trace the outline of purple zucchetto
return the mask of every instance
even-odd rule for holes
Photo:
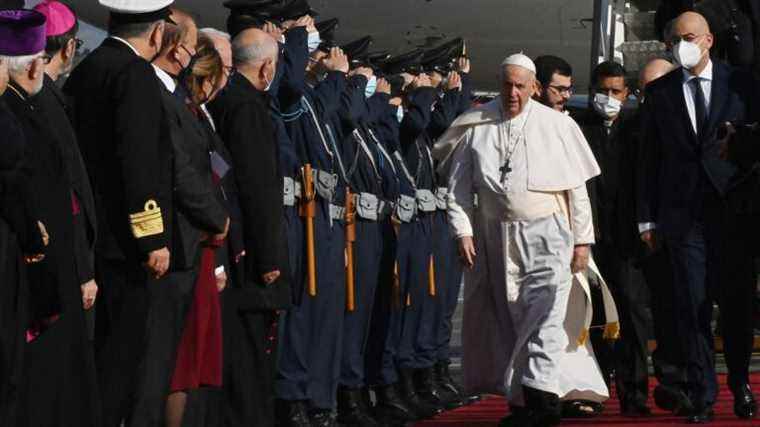
[[[33,55],[38,53],[44,51],[46,44],[46,19],[44,15],[36,11],[30,10],[0,10],[0,55],[7,56],[20,56]]]

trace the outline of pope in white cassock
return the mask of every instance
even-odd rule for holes
[[[514,414],[501,422],[506,426],[552,426],[560,423],[560,398],[576,392],[576,399],[604,400],[607,391],[585,336],[590,321],[585,304],[580,309],[571,305],[569,311],[580,311],[581,323],[571,338],[568,329],[568,301],[574,288],[573,273],[578,277],[587,269],[594,236],[591,209],[585,182],[601,172],[581,131],[571,118],[532,100],[536,67],[526,55],[515,54],[503,61],[501,73],[501,96],[489,103],[471,110],[458,119],[436,145],[434,154],[449,173],[448,215],[450,224],[459,243],[460,255],[470,270],[466,275],[463,342],[463,365],[465,386],[472,391],[505,393]],[[581,366],[580,372],[571,368],[572,363]]]

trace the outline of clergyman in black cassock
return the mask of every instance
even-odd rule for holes
[[[51,128],[52,116],[38,105],[20,84],[12,83],[4,96],[9,107],[17,116],[28,143],[27,156],[33,156],[26,178],[31,180],[35,192],[41,220],[52,237],[43,261],[28,265],[29,287],[29,314],[23,385],[21,389],[18,426],[54,426],[60,423],[85,426],[97,426],[99,415],[94,360],[91,347],[87,336],[79,278],[74,254],[76,245],[75,210],[69,163],[64,140]],[[59,407],[62,397],[67,402]],[[56,122],[67,119],[58,117]],[[40,412],[39,407],[47,408]],[[44,75],[39,76],[40,83]]]

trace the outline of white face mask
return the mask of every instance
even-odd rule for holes
[[[604,94],[599,93],[595,95],[593,105],[595,110],[601,115],[609,119],[616,117],[620,113],[622,106],[622,102],[614,98]]]
[[[308,33],[308,42],[307,40],[309,54],[310,53],[312,53],[316,51],[319,47],[322,41],[319,32],[311,32],[313,33]]]
[[[691,69],[698,65],[702,57],[702,52],[699,46],[695,43],[681,40],[673,48],[672,53],[677,64],[687,69]]]
[[[267,92],[270,90],[273,83],[275,79],[276,75],[276,68],[275,66],[274,71],[271,80],[269,80],[264,91]]]

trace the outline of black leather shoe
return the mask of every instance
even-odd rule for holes
[[[335,416],[331,410],[321,409],[311,410],[310,416],[311,424],[312,427],[335,427]]]
[[[407,369],[401,369],[399,372],[399,378],[398,389],[400,397],[415,415],[416,420],[421,420],[430,418],[444,411],[442,407],[431,403],[423,399],[417,394],[413,379],[414,371]]]
[[[621,415],[625,417],[631,417],[635,418],[642,417],[647,417],[653,415],[650,409],[644,402],[626,402],[621,404]]]
[[[434,379],[438,386],[439,390],[445,393],[449,393],[457,397],[465,406],[481,400],[481,396],[477,395],[466,395],[460,385],[455,382],[451,376],[449,368],[449,363],[444,361],[439,361],[434,367]]]
[[[703,409],[695,411],[686,418],[686,422],[690,424],[703,424],[712,422],[714,419],[714,412],[712,407],[708,407]]]
[[[295,401],[277,400],[275,405],[276,409],[276,418],[278,427],[310,427],[311,423],[307,411],[306,403],[303,401]]]
[[[530,419],[530,412],[526,408],[517,406],[510,406],[510,415],[501,419],[499,423],[498,427],[521,427],[532,426],[532,423]]]
[[[440,387],[436,379],[434,368],[419,369],[415,371],[415,385],[417,393],[421,398],[438,407],[448,410],[452,410],[464,406],[464,402],[459,397],[458,393]]]
[[[744,384],[739,387],[732,389],[734,396],[734,412],[738,418],[747,419],[755,418],[757,411],[757,403],[750,387],[748,384]]]
[[[524,397],[526,405],[526,409],[529,413],[529,418],[531,423],[526,426],[547,427],[552,427],[559,426],[561,421],[561,404],[557,395],[555,394],[524,386],[523,385]]]
[[[337,398],[337,404],[338,410],[337,421],[341,426],[350,427],[376,427],[380,425],[370,416],[364,404],[361,389],[352,389],[339,386]]]
[[[375,387],[376,403],[372,411],[374,418],[384,424],[405,423],[415,421],[417,418],[413,410],[401,399],[396,390],[396,384]]]
[[[653,396],[656,406],[664,410],[669,411],[677,415],[687,416],[694,412],[694,407],[690,399],[683,390],[672,386],[662,385],[663,384],[656,386],[653,392]]]

